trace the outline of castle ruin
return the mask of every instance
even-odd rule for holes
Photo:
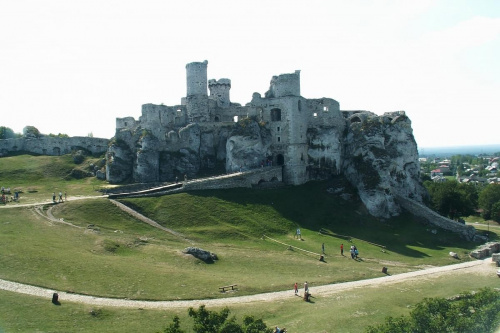
[[[272,77],[269,88],[265,94],[253,93],[251,101],[243,106],[230,100],[231,80],[226,78],[208,80],[207,71],[208,61],[190,63],[186,65],[187,90],[179,105],[172,106],[148,104],[142,105],[142,114],[137,121],[132,117],[116,118],[116,135],[108,149],[106,175],[109,182],[115,183],[130,181],[143,183],[173,181],[177,179],[198,177],[202,174],[228,173],[271,166],[282,166],[282,178],[284,183],[294,185],[302,184],[310,180],[323,179],[342,174],[358,189],[360,197],[374,216],[387,216],[398,215],[400,208],[394,197],[399,195],[421,201],[426,192],[420,184],[417,146],[412,133],[411,123],[404,111],[388,112],[381,116],[368,111],[342,111],[338,102],[331,98],[308,99],[300,95],[300,71]]]

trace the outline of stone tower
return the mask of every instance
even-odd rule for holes
[[[283,173],[287,183],[294,184],[301,184],[307,182],[307,172],[308,146],[307,139],[308,117],[305,100],[300,95],[300,71],[296,70],[295,73],[285,74],[273,77],[269,90],[273,97],[279,99],[283,108],[283,112],[282,117],[284,121],[282,142],[284,145],[284,168]]]
[[[230,79],[223,78],[219,80],[209,79],[208,85],[210,92],[210,98],[217,102],[217,106],[222,108],[226,108],[230,106],[230,93],[231,83]]]
[[[286,74],[282,74],[278,76],[273,76],[270,84],[270,88],[266,95],[267,98],[277,98],[289,96],[300,96],[300,70],[296,70],[295,73]]]
[[[188,120],[190,122],[205,122],[209,120],[208,96],[207,93],[207,67],[208,61],[200,62],[193,62],[186,65],[187,92],[186,101],[186,105]]]

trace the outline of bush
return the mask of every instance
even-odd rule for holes
[[[226,307],[219,312],[206,310],[204,305],[201,305],[198,310],[191,308],[188,309],[188,315],[194,319],[193,331],[197,333],[271,333],[272,329],[268,328],[261,319],[256,320],[253,316],[245,316],[243,320],[243,325],[238,324],[235,317],[228,318],[231,311]],[[178,316],[175,316],[172,323],[162,332],[165,333],[184,333],[184,331],[180,329],[180,321]]]
[[[472,332],[492,333],[500,326],[500,292],[487,288],[485,288],[474,294],[469,293],[465,293],[452,300],[448,300],[440,298],[425,299],[416,305],[415,309],[410,313],[409,317],[404,317],[396,318],[388,317],[385,323],[374,327],[372,326],[368,327],[366,333],[385,333],[396,332],[400,333],[423,332],[430,333],[453,332],[474,333]]]

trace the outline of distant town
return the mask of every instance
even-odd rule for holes
[[[436,182],[443,182],[449,180],[454,179],[461,183],[471,183],[487,185],[488,184],[496,184],[500,183],[499,161],[500,161],[500,146],[497,151],[492,153],[479,153],[480,150],[476,150],[476,154],[471,153],[448,155],[444,154],[440,156],[436,154],[425,156],[420,155],[419,160],[422,174],[424,179],[430,179]],[[466,148],[464,151],[468,151]]]

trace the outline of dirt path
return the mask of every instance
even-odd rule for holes
[[[167,232],[188,242],[192,244],[194,244],[195,243],[191,240],[187,239],[184,235],[171,229],[164,227],[155,221],[145,216],[125,205],[117,201],[110,199],[110,201],[123,211],[140,220],[154,227]]]
[[[50,205],[54,205],[59,203],[54,203],[53,201],[49,200],[49,201],[33,203],[23,204],[14,203],[14,204],[10,203],[8,204],[0,205],[0,209],[8,209],[12,208],[29,207],[37,206]],[[108,197],[107,195],[103,195],[101,196],[78,196],[68,197],[66,201],[84,200],[95,199],[107,199]]]
[[[233,297],[220,299],[190,300],[188,301],[144,301],[96,297],[63,292],[8,281],[4,280],[0,280],[0,289],[44,298],[51,299],[54,292],[58,293],[61,302],[73,302],[99,306],[150,309],[157,309],[180,308],[197,307],[201,305],[212,306],[226,306],[230,305],[260,302],[267,302],[287,299],[296,297],[292,290],[246,296]],[[339,292],[356,288],[384,285],[410,281],[423,278],[432,279],[447,274],[484,274],[486,275],[495,274],[496,268],[489,257],[487,259],[468,262],[452,265],[439,267],[435,267],[422,270],[395,275],[393,276],[389,275],[378,278],[335,284],[320,286],[314,286],[310,287],[311,293],[316,297],[321,297],[333,294]]]

